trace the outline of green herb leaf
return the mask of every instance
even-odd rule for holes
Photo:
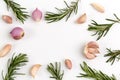
[[[107,48],[108,53],[103,56],[105,57],[109,57],[109,59],[105,62],[109,63],[107,62],[111,62],[111,66],[115,61],[119,61],[120,59],[120,50],[112,50]]]
[[[75,14],[77,14],[78,8],[78,4],[79,0],[75,1],[77,2],[71,2],[71,3],[70,7],[65,0],[64,3],[65,3],[67,7],[62,9],[57,8],[55,9],[59,12],[58,13],[50,12],[46,12],[45,16],[45,20],[49,22],[48,23],[56,22],[59,21],[65,17],[66,17],[66,22],[74,11]]]
[[[22,8],[20,4],[17,3],[12,0],[4,0],[5,4],[6,3],[8,10],[11,8],[15,15],[16,15],[17,19],[21,21],[23,24],[24,22],[29,16],[27,13],[29,12],[23,11],[27,9],[26,8]]]
[[[95,32],[92,36],[98,35],[96,36],[98,36],[97,39],[98,40],[105,36],[106,36],[106,35],[112,26],[116,23],[120,23],[120,19],[118,18],[116,14],[114,14],[115,18],[115,20],[113,19],[107,19],[105,20],[112,22],[110,23],[104,24],[100,24],[93,20],[92,19],[92,23],[89,25],[87,26],[89,26],[88,31],[92,31]]]
[[[65,73],[61,71],[61,63],[56,62],[53,64],[54,63],[50,63],[47,67],[48,72],[52,75],[51,76],[50,78],[52,78],[56,80],[62,80],[64,74]]]
[[[115,18],[116,19],[105,19],[108,21],[115,23],[120,23],[120,18],[117,18],[119,17],[115,14],[113,14]]]
[[[105,24],[98,24],[96,21],[92,20],[93,24],[92,22],[91,25],[90,24],[88,30],[90,31],[94,31],[95,33],[91,36],[97,35],[98,35],[98,36],[97,40],[102,39],[100,38],[106,36],[106,35],[110,29],[113,25],[115,23]]]
[[[23,73],[19,73],[17,72],[20,68],[21,70],[21,66],[22,67],[27,64],[25,63],[28,62],[28,59],[26,54],[21,54],[20,52],[20,54],[16,56],[12,55],[14,56],[10,59],[9,59],[7,64],[8,66],[7,72],[5,76],[4,76],[2,72],[3,80],[13,80],[17,77],[14,76],[19,75],[25,75]]]
[[[81,75],[76,77],[81,77],[95,80],[117,80],[114,75],[110,76],[109,76],[101,71],[96,71],[98,70],[93,69],[86,64],[88,63],[83,62],[83,65],[80,65],[81,69],[86,73],[81,73],[79,74]]]

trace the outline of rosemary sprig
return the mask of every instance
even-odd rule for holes
[[[111,62],[111,66],[117,59],[119,62],[120,58],[120,50],[112,50],[107,48],[108,53],[103,56],[105,57],[109,57],[109,59],[105,62],[109,63],[107,62]]]
[[[53,64],[54,63],[50,63],[47,67],[48,72],[52,75],[51,76],[50,78],[52,78],[56,80],[62,80],[63,78],[64,73],[65,72],[61,71],[61,63],[56,62]]]
[[[105,19],[108,21],[115,23],[120,23],[120,18],[115,14],[113,14],[115,18],[116,19]]]
[[[110,29],[113,25],[113,24],[118,23],[120,23],[120,19],[118,18],[116,14],[114,14],[115,19],[106,19],[106,20],[111,22],[112,23],[102,24],[98,24],[96,21],[92,20],[92,22],[89,26],[88,24],[89,28],[87,29],[90,31],[94,31],[95,32],[92,36],[98,35],[97,41],[98,40],[102,38],[102,37],[106,36],[106,35]]]
[[[90,24],[88,30],[91,31],[95,31],[95,33],[91,36],[98,35],[97,41],[98,40],[102,37],[106,36],[106,35],[114,23],[106,24],[99,24],[93,20],[92,19],[93,24],[92,22],[91,25]]]
[[[12,55],[14,56],[10,59],[8,61],[7,65],[8,67],[6,75],[4,76],[2,72],[3,80],[13,80],[17,77],[14,76],[19,75],[23,75],[23,73],[18,73],[17,71],[22,67],[27,64],[25,63],[28,62],[28,59],[26,54],[21,54],[20,52],[20,54],[16,56]]]
[[[46,12],[45,16],[45,20],[49,23],[55,22],[59,21],[65,17],[66,17],[66,22],[74,11],[75,14],[77,14],[78,8],[78,4],[79,0],[75,1],[77,2],[71,2],[71,3],[70,7],[65,0],[64,2],[67,7],[62,9],[56,8],[55,8],[58,12],[57,13],[51,12]]]
[[[117,80],[114,75],[110,76],[109,76],[101,71],[96,71],[98,70],[93,69],[90,67],[84,62],[83,61],[83,65],[80,65],[80,66],[85,73],[80,73],[80,76],[77,77],[81,77],[86,78],[90,79],[90,78],[94,80]]]
[[[6,3],[8,10],[11,8],[14,13],[15,14],[17,19],[21,21],[23,24],[24,22],[29,16],[27,13],[29,12],[24,11],[27,9],[22,7],[21,6],[21,5],[17,3],[12,0],[4,0],[5,4]]]

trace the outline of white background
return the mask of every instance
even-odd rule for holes
[[[53,63],[57,61],[62,63],[62,69],[64,70],[65,74],[63,80],[80,80],[80,79],[76,77],[82,71],[79,66],[83,61],[87,62],[91,67],[100,70],[109,75],[115,74],[118,80],[120,79],[120,75],[119,77],[120,71],[120,62],[116,62],[112,67],[109,63],[104,62],[108,59],[104,57],[103,57],[106,52],[106,48],[116,49],[120,49],[120,40],[119,36],[120,32],[120,27],[119,29],[120,24],[116,24],[114,25],[106,36],[98,41],[98,43],[100,46],[100,50],[101,54],[96,58],[92,60],[90,60],[86,59],[83,55],[83,50],[85,43],[91,41],[95,41],[97,37],[98,36],[91,36],[92,32],[87,31],[88,25],[91,21],[91,19],[95,20],[100,23],[107,23],[107,21],[105,21],[105,18],[114,18],[113,13],[116,13],[120,18],[120,1],[118,0],[82,0],[79,3],[78,15],[72,15],[70,19],[69,19],[66,23],[64,19],[60,21],[55,23],[47,24],[43,17],[40,23],[35,22],[30,18],[23,24],[18,21],[16,21],[15,17],[11,11],[7,12],[6,5],[3,0],[1,0],[0,3],[0,16],[7,14],[13,17],[13,24],[10,25],[5,23],[1,18],[0,21],[0,48],[2,48],[5,44],[10,43],[13,45],[11,52],[5,57],[4,58],[0,58],[0,75],[2,71],[3,70],[5,74],[7,68],[6,64],[8,59],[11,58],[13,53],[24,53],[28,54],[29,59],[29,63],[23,68],[18,72],[23,72],[27,74],[28,75],[23,76],[19,76],[15,79],[18,80],[54,80],[49,78],[50,74],[48,73],[46,69],[47,65],[51,62]],[[62,8],[65,7],[63,0],[13,0],[16,2],[27,8],[30,16],[32,12],[36,7],[40,9],[43,13],[43,15],[44,15],[46,11],[55,11],[54,7]],[[25,31],[25,35],[23,39],[17,41],[12,39],[9,33],[14,27],[18,27],[18,26],[23,28]],[[33,64],[41,64],[42,66],[38,72],[35,79],[32,78],[29,74],[29,70]],[[90,5],[92,2],[96,2],[104,6],[105,8],[105,13],[100,13],[93,9]],[[74,23],[79,16],[84,13],[88,14],[87,15],[87,22],[83,24],[76,24]],[[71,59],[73,63],[73,67],[72,70],[68,70],[65,66],[64,64],[64,60],[68,58]],[[71,0],[66,0],[67,2],[71,2]],[[0,80],[2,80],[2,77],[0,76]],[[86,79],[81,79],[84,80],[88,80]]]

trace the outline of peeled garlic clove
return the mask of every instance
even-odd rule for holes
[[[87,53],[85,53],[86,58],[91,59],[93,59],[97,56],[95,54]]]
[[[91,3],[91,6],[99,12],[104,13],[104,11],[105,11],[103,6],[97,3]]]
[[[99,52],[100,51],[96,48],[88,48],[88,52],[92,54],[98,54]]]
[[[72,63],[70,59],[65,59],[65,64],[68,69],[72,69]]]
[[[92,41],[87,44],[88,48],[99,48],[99,45],[94,41]]]
[[[13,39],[18,40],[24,37],[24,30],[23,29],[19,27],[16,27],[13,29],[12,30],[10,33],[13,38]]]
[[[12,45],[10,44],[6,44],[0,51],[0,57],[3,57],[7,55],[10,51],[12,47]]]
[[[30,74],[34,79],[38,71],[41,66],[40,64],[35,64],[35,66],[34,64],[30,70]]]
[[[85,12],[83,15],[78,18],[76,22],[79,24],[85,23],[87,18],[87,16]]]
[[[39,22],[41,20],[42,16],[42,12],[37,8],[33,11],[32,15],[32,19],[37,22]]]
[[[3,15],[2,18],[6,23],[11,24],[12,24],[12,18],[11,17],[7,15]]]

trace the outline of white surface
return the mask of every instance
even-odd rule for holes
[[[11,43],[13,46],[12,50],[9,55],[5,57],[0,59],[0,74],[2,70],[6,71],[6,63],[9,57],[10,59],[12,55],[12,53],[16,52],[17,53],[27,53],[29,57],[29,61],[28,65],[21,69],[20,72],[23,72],[28,74],[24,76],[18,76],[16,80],[54,80],[49,78],[50,74],[46,71],[46,67],[50,62],[54,62],[59,61],[57,62],[62,62],[62,68],[64,69],[65,73],[63,80],[80,80],[80,79],[76,77],[82,71],[78,65],[84,61],[85,61],[93,68],[98,69],[96,70],[101,70],[107,74],[109,75],[114,74],[115,74],[118,79],[120,78],[119,76],[120,62],[116,62],[112,67],[109,63],[105,64],[106,58],[103,57],[106,52],[106,48],[116,49],[120,49],[120,40],[119,36],[120,32],[120,27],[119,29],[120,24],[117,24],[112,27],[107,36],[98,41],[99,46],[100,44],[100,49],[101,53],[96,59],[92,60],[87,60],[82,54],[84,44],[92,40],[95,41],[97,37],[95,36],[93,37],[91,36],[92,32],[87,32],[88,24],[90,24],[91,19],[95,20],[101,23],[107,22],[103,19],[108,18],[113,18],[113,13],[117,13],[120,17],[120,1],[118,0],[82,0],[79,4],[78,14],[75,16],[73,15],[66,23],[64,20],[54,23],[48,24],[42,19],[40,23],[38,23],[34,22],[31,18],[26,21],[25,24],[22,24],[17,21],[13,18],[13,24],[9,25],[5,23],[0,19],[0,48],[1,48],[7,43]],[[61,7],[61,8],[65,7],[63,1],[64,0],[14,0],[19,3],[24,7],[26,7],[31,16],[31,12],[37,7],[44,13],[46,12],[44,11],[54,11],[54,7]],[[18,41],[13,40],[10,36],[9,33],[12,28],[16,27],[17,26],[22,27],[25,31],[25,37],[22,39]],[[32,65],[37,63],[38,65],[38,63],[42,65],[35,79],[32,78],[29,74],[29,70]],[[105,12],[106,13],[102,14],[93,9],[90,5],[91,2],[96,2],[104,6],[105,8]],[[79,25],[74,23],[74,22],[82,13],[87,13],[87,21],[85,24]],[[0,3],[0,16],[4,14],[6,14],[10,15],[14,17],[12,13],[7,11],[5,3],[1,0]],[[72,70],[68,70],[64,65],[64,59],[65,59],[67,58],[71,59],[73,63],[73,67]],[[67,0],[68,3],[72,0]],[[0,75],[0,80],[2,80],[2,78]],[[81,79],[84,80],[88,80],[86,79]]]

